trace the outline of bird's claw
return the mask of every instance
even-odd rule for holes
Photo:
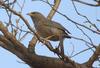
[[[41,40],[43,44],[47,44],[45,43],[49,41],[48,40],[44,38],[41,39]]]

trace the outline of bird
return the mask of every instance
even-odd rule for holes
[[[34,24],[34,26],[38,35],[43,38],[51,41],[61,41],[59,42],[59,46],[60,48],[62,53],[64,54],[63,43],[63,42],[65,38],[70,38],[68,39],[72,38],[68,35],[71,34],[70,32],[59,23],[58,22],[47,19],[42,13],[38,12],[29,12],[31,13],[26,14],[30,16]]]

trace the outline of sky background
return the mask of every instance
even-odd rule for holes
[[[6,50],[0,47],[0,68],[29,68],[29,66],[22,61],[13,54]],[[31,2],[31,0],[26,0],[25,5],[25,6],[22,13],[25,17],[30,23],[30,25],[33,25],[32,21],[30,17],[26,15],[28,13],[33,11],[37,11],[42,13],[43,15],[47,16],[51,9],[50,6],[40,1],[35,1]],[[58,10],[59,11],[64,14],[71,18],[73,20],[82,24],[85,19],[82,17],[78,15],[77,14],[74,9],[71,1],[69,0],[62,0]],[[71,32],[71,35],[81,38],[86,39],[88,42],[88,39],[82,34],[80,30],[78,30],[74,24],[69,21],[64,17],[61,15],[57,13],[56,13],[53,18],[52,20],[59,22],[61,24],[67,29]],[[78,3],[75,2],[76,5],[78,10],[81,14],[86,15],[89,19],[90,20],[94,23],[96,23],[97,21],[96,22],[97,17],[99,20],[100,16],[99,14],[98,16],[100,9],[100,7],[97,8],[95,7],[88,6]],[[65,49],[65,51],[66,55],[70,56],[72,52],[73,48],[74,48],[74,54],[83,50],[87,48],[87,47],[84,42],[78,40],[72,39],[65,39],[64,43]],[[36,49],[36,53],[40,55],[44,55],[52,57],[57,57],[54,53],[50,52],[43,44],[39,43],[37,43]],[[90,51],[92,50],[88,50],[88,51],[82,53],[72,58],[75,61],[79,63],[83,63],[86,62],[93,53],[93,52]],[[98,45],[100,41],[99,36],[95,34],[95,35],[91,32],[83,28],[84,29],[86,33],[88,33],[89,36],[92,37],[93,42],[97,45]],[[4,10],[0,10],[0,20],[5,21],[9,20],[8,19],[7,17],[6,19],[6,14],[3,13],[5,13]],[[25,38],[22,42],[27,48],[29,46],[27,46],[29,41],[30,41],[32,37],[30,34],[29,36]],[[20,11],[20,9],[17,3],[15,9],[16,11]],[[52,42],[52,45],[56,45],[54,47],[58,45],[58,42]],[[90,3],[96,3],[90,0],[85,0]],[[23,0],[16,0],[21,4],[22,4]],[[89,25],[87,22],[85,25],[89,26]],[[14,16],[13,19],[18,18]],[[98,22],[97,25],[100,29],[100,26],[98,26]],[[19,21],[22,23],[23,23],[23,21]],[[25,26],[24,29],[27,29]],[[95,65],[97,66],[97,62]],[[12,21],[15,22],[15,20]],[[48,0],[50,1],[52,0]],[[33,27],[35,26],[31,26]],[[52,2],[53,4],[53,1]],[[74,44],[74,47],[73,46]]]

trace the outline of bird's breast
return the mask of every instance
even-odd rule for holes
[[[45,25],[39,25],[35,27],[36,29],[36,30],[40,36],[45,38],[51,35],[52,35],[52,33],[49,28],[44,26]]]
[[[37,32],[41,37],[46,38],[51,36],[52,37],[48,39],[50,40],[55,41],[58,41],[60,36],[62,36],[64,34],[64,30],[63,32],[62,30],[55,27],[53,27],[55,26],[49,23],[44,23],[46,22],[42,20],[40,21],[37,22],[39,23],[35,22],[35,28]]]

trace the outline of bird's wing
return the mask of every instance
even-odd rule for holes
[[[71,33],[69,31],[60,24],[54,21],[50,21],[50,19],[48,22],[43,25],[50,26],[52,29],[52,27],[55,28],[62,29],[60,30],[67,31],[70,35]],[[49,23],[49,24],[48,25],[48,23]]]

